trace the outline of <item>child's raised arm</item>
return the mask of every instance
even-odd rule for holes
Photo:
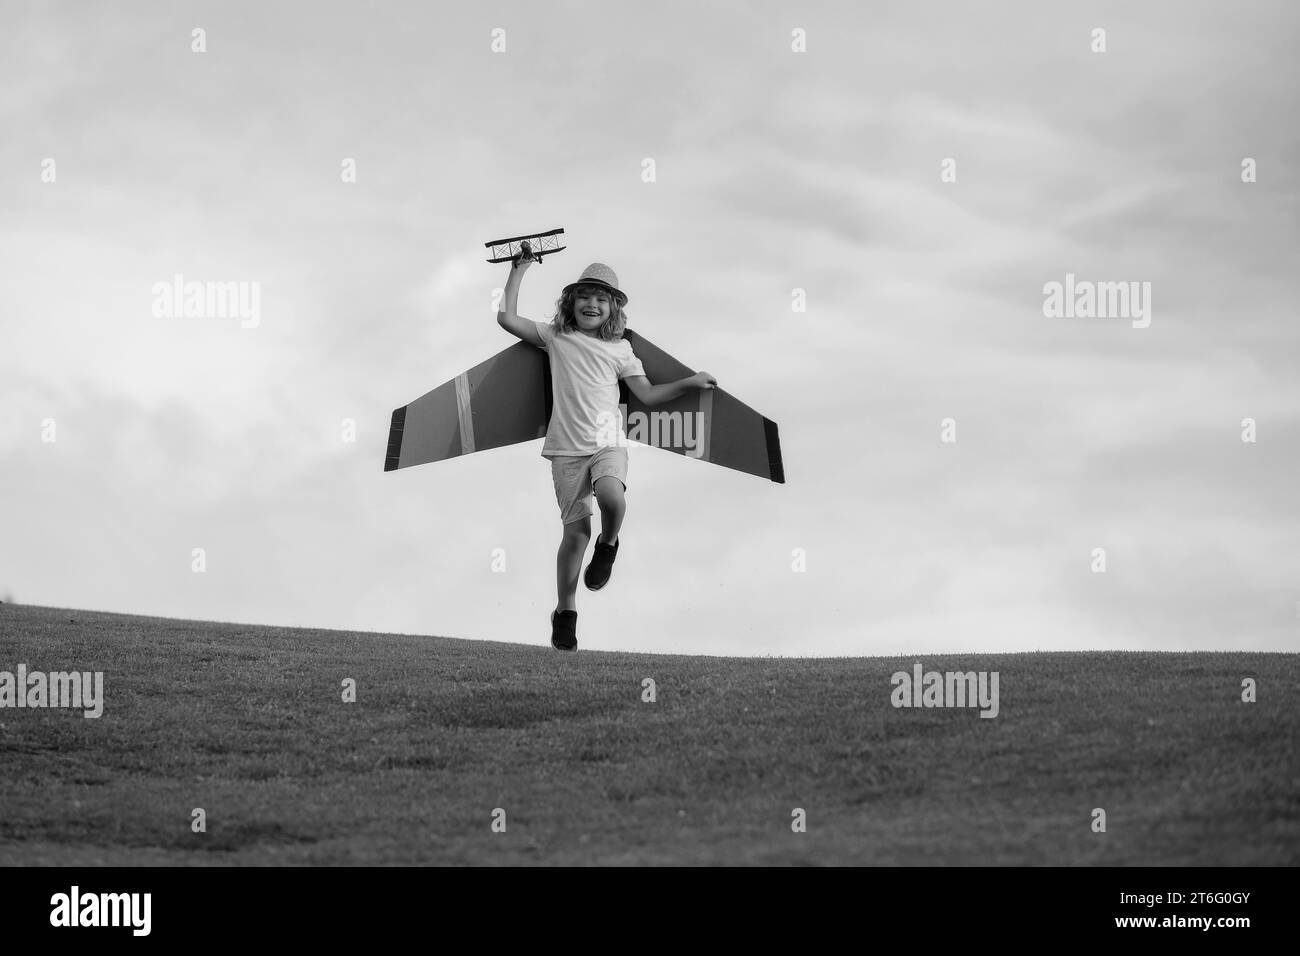
[[[517,312],[517,303],[520,284],[524,273],[534,260],[530,257],[521,256],[511,263],[510,273],[505,286],[503,308],[498,312],[497,319],[499,325],[522,340],[538,347],[544,347],[533,321],[519,316]]]

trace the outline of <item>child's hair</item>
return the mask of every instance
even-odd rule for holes
[[[595,291],[606,294],[611,300],[610,315],[597,331],[599,338],[609,341],[620,339],[627,324],[627,316],[624,310],[626,296],[614,293],[604,286],[589,284],[580,284],[563,293],[556,303],[556,314],[550,323],[552,328],[558,333],[578,330],[578,325],[575,316],[575,299],[580,292]]]

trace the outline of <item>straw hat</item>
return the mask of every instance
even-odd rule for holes
[[[572,289],[580,285],[591,284],[605,287],[617,296],[620,296],[625,304],[628,298],[618,287],[618,282],[615,272],[608,266],[601,263],[592,263],[584,271],[578,280],[564,287],[563,292],[567,293]]]

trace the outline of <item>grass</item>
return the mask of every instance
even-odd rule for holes
[[[1056,653],[891,659],[736,659],[593,652],[428,637],[237,625],[3,604],[0,608],[0,670],[102,670],[106,702],[99,720],[63,709],[0,709],[0,864],[481,864],[706,864],[1279,865],[1300,862],[1300,662],[1295,655],[1216,653]],[[893,709],[889,676],[918,660],[928,669],[1000,672],[1000,716],[981,720],[974,709]],[[1240,701],[1243,677],[1258,680],[1259,703]],[[792,809],[806,810],[807,833],[791,832]],[[192,809],[206,811],[207,832],[191,832]],[[341,701],[343,679],[357,681],[357,702]],[[1107,811],[1106,833],[1090,829],[1095,807]],[[642,702],[642,679],[656,682],[657,702]],[[494,809],[505,810],[505,833],[491,831]]]

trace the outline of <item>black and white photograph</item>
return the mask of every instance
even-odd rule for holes
[[[861,869],[874,885],[1038,892],[1057,931],[1237,944],[1264,929],[1269,874],[1300,864],[1300,59],[1300,6],[1280,0],[588,2],[0,1],[0,901],[6,924],[53,939],[188,938],[200,931],[165,895],[198,880],[213,894],[402,884],[409,869]],[[902,918],[935,912],[919,888],[887,905]],[[1090,896],[1045,895],[1068,879],[1093,880]]]

